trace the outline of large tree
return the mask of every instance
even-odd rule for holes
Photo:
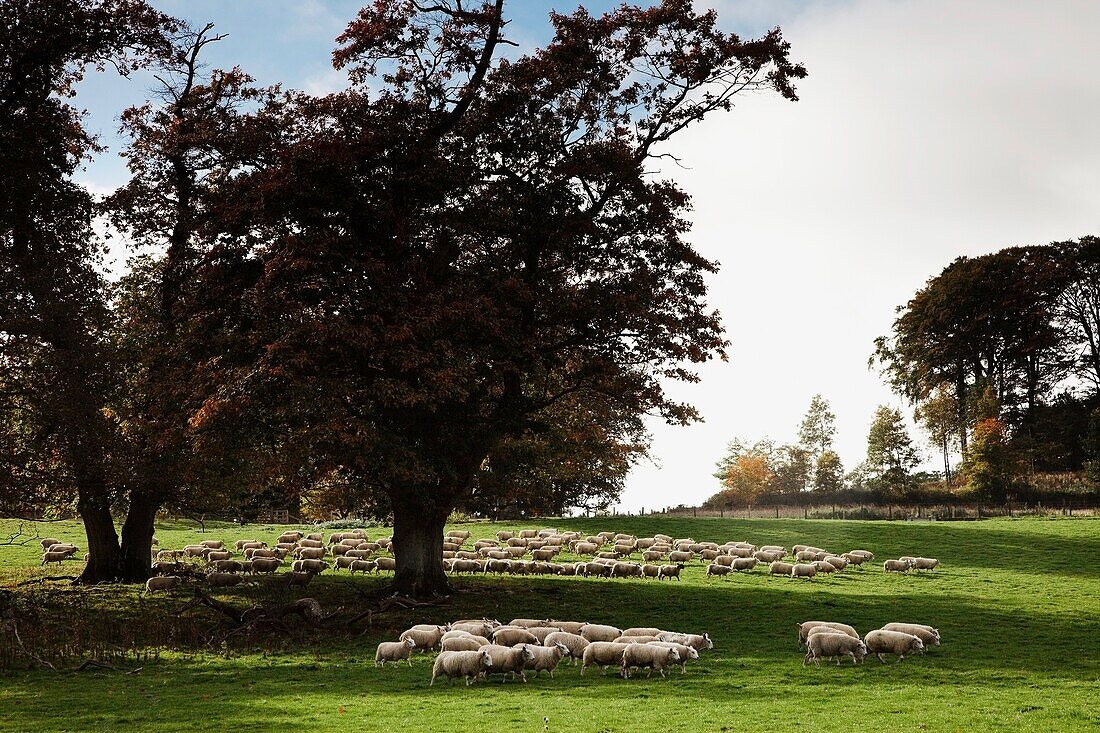
[[[276,122],[263,147],[270,153],[249,172],[224,183],[216,246],[198,286],[249,305],[253,330],[233,332],[255,357],[245,363],[224,365],[222,380],[191,423],[215,431],[254,412],[287,443],[307,447],[320,472],[341,468],[367,478],[393,508],[397,590],[424,597],[449,589],[440,563],[443,522],[468,495],[487,457],[505,440],[528,433],[540,414],[564,399],[609,399],[629,414],[653,413],[677,424],[698,419],[694,409],[667,396],[666,380],[695,380],[690,366],[724,353],[719,317],[707,308],[704,276],[717,268],[686,243],[688,196],[653,171],[670,138],[713,112],[728,109],[740,93],[767,89],[794,100],[793,82],[804,75],[777,29],[754,41],[720,32],[714,12],[696,15],[689,0],[665,0],[651,9],[624,6],[602,16],[553,14],[554,38],[547,46],[512,61],[497,58],[505,24],[503,0],[471,6],[456,1],[427,4],[404,0],[368,6],[346,29],[334,59],[352,75],[353,89],[321,99],[297,97],[264,118]],[[228,288],[219,274],[246,271],[255,262],[254,279],[241,278]]]
[[[24,464],[0,473],[6,480],[0,491],[17,505],[43,486],[52,490],[41,498],[55,504],[73,501],[86,527],[90,557],[82,576],[84,580],[143,580],[148,574],[152,521],[129,479],[123,455],[125,440],[109,407],[121,387],[118,375],[119,355],[109,336],[111,320],[104,283],[97,269],[102,249],[91,225],[97,209],[90,193],[72,180],[84,159],[99,148],[82,126],[80,111],[68,102],[87,68],[111,67],[125,74],[141,63],[166,55],[175,24],[141,0],[6,0],[0,4],[0,379],[5,443],[0,459]],[[120,541],[112,511],[119,506],[128,513]]]

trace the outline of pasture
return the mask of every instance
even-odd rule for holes
[[[765,570],[708,579],[699,560],[685,568],[681,581],[540,576],[460,577],[453,581],[457,591],[444,606],[388,611],[354,627],[319,630],[294,624],[289,634],[196,648],[186,629],[216,625],[218,615],[204,607],[178,614],[194,593],[188,588],[141,598],[141,587],[76,589],[59,582],[16,587],[22,581],[75,572],[80,563],[41,570],[38,545],[0,546],[0,587],[15,590],[20,607],[34,607],[38,622],[80,640],[111,640],[122,648],[161,648],[156,657],[125,663],[136,675],[119,671],[51,672],[40,668],[0,671],[0,731],[357,730],[420,731],[727,731],[773,733],[815,731],[1096,731],[1100,721],[1100,521],[1026,519],[960,523],[689,519],[652,516],[551,520],[522,527],[551,526],[591,533],[603,530],[785,545],[813,544],[841,552],[859,547],[875,552],[875,563],[811,581],[768,576]],[[637,677],[627,680],[561,666],[555,679],[429,687],[431,655],[413,655],[413,667],[373,667],[374,647],[412,624],[482,616],[556,618],[710,634],[716,648],[668,679]],[[944,644],[901,663],[803,666],[795,625],[811,618],[847,622],[863,633],[894,620],[938,626]],[[210,594],[239,607],[308,595],[350,616],[384,586],[387,578],[326,572],[302,592],[262,578]],[[178,548],[203,538],[272,540],[284,527],[210,525],[202,536],[193,523],[172,521],[157,527],[161,548]],[[906,554],[938,557],[942,564],[934,573],[883,574],[881,560]],[[85,544],[77,523],[41,524],[39,532]],[[520,524],[458,525],[480,538]],[[18,523],[0,521],[3,537]]]

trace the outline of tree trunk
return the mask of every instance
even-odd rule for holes
[[[125,582],[144,582],[150,577],[151,571],[152,539],[154,532],[154,522],[158,504],[150,493],[142,491],[134,491],[131,497],[131,501],[127,517],[122,529],[121,560],[121,579]]]
[[[392,590],[413,598],[426,599],[448,594],[452,590],[442,566],[442,548],[444,528],[450,509],[437,506],[421,506],[395,502],[393,545],[396,567]]]
[[[78,504],[78,508],[85,528],[89,558],[80,576],[80,582],[86,584],[117,581],[121,562],[121,550],[108,503],[103,495],[94,496],[82,496]]]

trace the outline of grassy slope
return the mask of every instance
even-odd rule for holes
[[[735,539],[787,545],[802,542],[843,550],[862,546],[881,558],[911,553],[938,556],[944,564],[934,575],[885,576],[880,566],[808,583],[757,574],[705,581],[700,565],[690,567],[682,583],[551,578],[460,579],[453,605],[415,615],[388,615],[363,636],[303,634],[301,643],[276,652],[221,658],[211,654],[175,655],[145,669],[141,675],[17,673],[0,679],[0,730],[184,730],[204,724],[215,729],[299,730],[306,726],[353,726],[367,730],[542,730],[545,715],[551,731],[618,731],[642,725],[664,731],[852,731],[867,730],[1006,731],[1097,730],[1100,719],[1100,520],[1002,520],[962,524],[765,520],[675,519],[647,517],[560,521],[557,526],[593,531],[608,529],[646,535],[656,532],[720,541]],[[501,617],[550,615],[627,625],[650,625],[712,634],[717,649],[671,680],[624,680],[562,669],[555,680],[427,689],[430,659],[416,657],[413,668],[373,669],[373,646],[408,623],[480,615]],[[796,648],[795,623],[813,618],[842,619],[864,632],[894,619],[939,626],[945,644],[903,664],[803,667]],[[98,592],[104,623],[116,623],[127,612],[180,606],[180,599],[132,601],[135,590]],[[0,586],[37,575],[35,548],[0,548]],[[357,599],[344,578],[322,577],[309,590],[329,607]],[[176,547],[200,538],[187,524],[157,528],[162,547]],[[274,537],[275,529],[218,527],[207,535],[229,540],[246,536]],[[264,585],[222,592],[221,597],[279,598],[287,592]],[[80,536],[74,525],[41,528],[69,540]],[[376,589],[384,580],[355,578],[361,589]],[[72,590],[36,590],[61,602]],[[471,527],[477,538],[501,527]]]

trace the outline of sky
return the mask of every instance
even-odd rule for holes
[[[663,170],[694,197],[692,243],[723,267],[710,281],[710,302],[724,317],[731,359],[702,366],[700,384],[669,384],[670,393],[699,407],[705,421],[686,428],[651,422],[653,460],[634,468],[619,506],[620,512],[698,503],[720,488],[711,474],[727,442],[736,437],[796,442],[799,423],[814,394],[823,394],[837,415],[836,449],[848,469],[862,461],[872,412],[882,403],[912,412],[867,366],[875,337],[888,333],[897,307],[956,257],[1100,233],[1100,87],[1093,76],[1100,65],[1100,2],[1047,0],[705,0],[697,8],[715,7],[723,28],[752,37],[778,24],[810,76],[799,84],[800,101],[792,103],[764,94],[740,99],[734,110],[704,122],[668,145],[683,164]],[[342,0],[164,0],[154,5],[199,24],[210,20],[228,37],[209,49],[212,67],[240,66],[264,83],[274,82],[320,94],[342,88],[346,79],[330,67],[333,40],[361,4]],[[144,99],[152,82],[142,75],[126,81],[99,74],[87,80],[78,99],[109,152],[90,164],[81,177],[94,191],[107,192],[127,179],[116,131],[119,111]],[[526,48],[549,39],[548,11],[570,11],[578,0],[510,0],[508,35]],[[593,13],[614,5],[602,0],[584,3]],[[929,467],[935,467],[935,452],[925,446]]]

